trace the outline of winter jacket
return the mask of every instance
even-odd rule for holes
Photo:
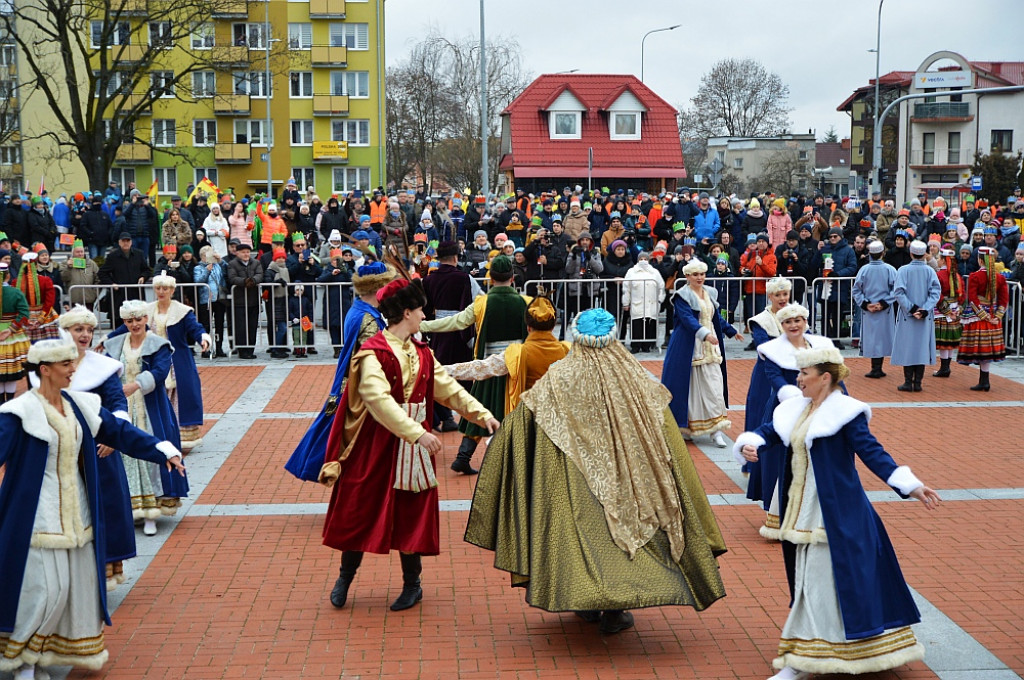
[[[260,298],[258,285],[263,281],[263,268],[261,263],[253,257],[245,264],[239,256],[228,262],[228,282],[232,289],[231,295],[233,307],[257,307]]]
[[[583,211],[579,211],[575,216],[570,211],[570,215],[563,216],[563,233],[567,234],[570,242],[574,242],[583,231],[588,231],[590,226],[588,218]]]
[[[747,210],[743,223],[742,228],[743,235],[756,234],[766,231],[768,218],[762,210],[759,209]]]
[[[70,295],[70,300],[72,304],[92,305],[98,297],[99,292],[98,288],[83,288],[75,289],[74,286],[95,286],[100,284],[99,268],[93,260],[85,258],[85,268],[73,268],[73,260],[69,258],[61,267],[61,277],[64,283],[66,293]]]
[[[748,276],[761,278],[753,282],[748,281],[744,283],[744,292],[762,294],[766,293],[766,279],[776,276],[777,262],[774,254],[769,249],[762,253],[756,250],[747,249],[740,258],[741,268],[751,271]],[[759,255],[762,263],[756,262]]]
[[[128,206],[124,211],[123,215],[125,220],[128,233],[135,239],[139,238],[146,239],[150,238],[150,234],[158,228],[158,215],[156,209],[152,206],[144,205],[140,202],[135,202]]]
[[[41,211],[34,208],[28,212],[27,223],[29,230],[31,243],[42,242],[49,250],[54,247],[58,232],[52,216],[44,209]]]
[[[152,273],[145,255],[140,250],[132,248],[127,255],[121,248],[113,248],[107,254],[103,265],[99,270],[98,274],[100,282],[104,284],[136,284],[141,279],[149,279]]]
[[[721,224],[717,209],[710,206],[707,210],[698,210],[693,218],[694,230],[694,234],[698,242],[705,240],[713,241],[716,237],[721,228]]]
[[[185,245],[191,245],[193,233],[187,222],[180,220],[176,223],[169,220],[163,223],[161,234],[164,245],[173,244],[180,248]]]
[[[773,209],[767,220],[767,232],[769,236],[770,244],[773,248],[785,243],[787,233],[793,228],[793,224],[790,215],[784,211],[779,214]]]
[[[227,295],[227,266],[223,261],[212,263],[212,268],[201,262],[196,265],[193,271],[193,279],[195,283],[204,283],[206,287],[198,287],[198,303],[203,305],[225,299]]]
[[[660,273],[647,261],[641,260],[626,272],[625,279],[622,286],[622,305],[629,308],[630,319],[657,318],[661,305],[665,298],[666,294],[665,282]]]
[[[832,255],[832,268],[828,278],[844,278],[851,279],[857,274],[857,267],[856,256],[853,249],[846,240],[842,239],[835,246],[827,242],[822,251],[822,259],[827,253]],[[824,290],[829,289],[828,300],[838,300],[843,307],[852,303],[852,280],[840,281],[839,285],[823,286],[819,289],[819,298],[823,299]]]
[[[113,245],[118,234],[113,233],[113,222],[104,210],[99,202],[92,204],[83,214],[79,225],[77,234],[86,246],[92,245],[102,250]]]
[[[19,206],[9,205],[4,212],[3,225],[3,229],[12,243],[16,241],[21,244],[27,246],[31,245],[29,240],[31,237],[27,219],[29,214]]]

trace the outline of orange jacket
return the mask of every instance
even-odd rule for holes
[[[745,250],[740,259],[741,268],[751,270],[749,276],[761,279],[752,282],[748,281],[744,283],[744,292],[749,293],[757,293],[762,294],[766,293],[766,279],[776,276],[777,264],[774,254],[770,249],[763,252]],[[757,255],[761,256],[761,265],[757,264]]]
[[[288,235],[288,230],[286,225],[279,212],[277,217],[271,217],[264,211],[262,202],[257,202],[256,208],[256,212],[261,222],[261,229],[260,240],[261,244],[272,244],[274,234],[283,234],[286,238]]]
[[[371,224],[383,224],[387,215],[388,207],[387,201],[382,198],[379,202],[374,200],[369,201],[369,212]]]

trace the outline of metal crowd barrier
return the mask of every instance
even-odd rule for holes
[[[1024,288],[1020,282],[1008,282],[1009,290],[1009,302],[1004,320],[1004,336],[1006,344],[1007,357],[1024,358],[1024,340],[1022,336],[1024,332]]]
[[[853,298],[853,283],[856,277],[821,277],[813,279],[807,305],[812,317],[808,322],[809,329],[836,342],[847,339],[859,344],[861,330],[862,311]]]
[[[299,354],[315,348],[315,339],[318,328],[328,331],[331,346],[339,350],[344,341],[343,332],[344,318],[353,302],[352,284],[347,282],[301,282],[288,284],[269,282],[258,286],[260,301],[260,325],[265,331],[244,344],[240,343],[240,335],[234,332],[236,320],[232,314],[232,338],[234,348],[252,349],[265,344],[270,351],[298,350]]]
[[[705,285],[714,288],[718,291],[718,300],[720,311],[724,311],[724,318],[731,324],[741,323],[745,326],[747,320],[764,310],[768,303],[766,293],[756,293],[757,286],[777,277],[718,277],[708,276],[705,280]],[[782,277],[791,282],[790,301],[808,306],[807,294],[809,287],[805,278],[797,276]],[[687,285],[686,278],[678,276],[673,289],[678,290]],[[738,327],[737,330],[746,330]]]

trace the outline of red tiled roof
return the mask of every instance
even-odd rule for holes
[[[1012,85],[1024,85],[1024,62],[1004,62],[968,61],[969,65],[978,74],[977,87],[994,87]],[[911,71],[893,71],[879,77],[880,85],[908,87],[915,72]],[[837,107],[837,111],[843,111],[861,94],[874,91],[874,79],[870,79],[868,85],[858,88],[841,104]],[[938,70],[958,70],[959,66],[952,65]]]
[[[822,142],[816,143],[815,156],[815,163],[817,168],[838,167],[850,167],[851,156],[850,149],[850,139],[845,139],[840,142]]]
[[[879,82],[880,86],[891,87],[909,87],[914,73],[913,71],[893,71],[879,77]],[[859,95],[874,91],[874,84],[875,80],[873,78],[869,80],[869,85],[863,86],[858,88],[837,107],[837,111],[844,111]]]
[[[594,149],[594,176],[686,177],[676,118],[677,110],[633,75],[597,74],[551,74],[538,76],[502,113],[510,118],[512,152],[502,159],[500,167],[537,176],[568,175],[586,174],[589,147]],[[647,109],[641,116],[642,140],[610,140],[606,109],[628,88]],[[581,140],[550,140],[546,109],[567,88],[586,109],[582,115]]]

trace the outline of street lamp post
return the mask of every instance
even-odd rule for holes
[[[264,39],[265,47],[265,61],[264,88],[266,121],[264,133],[267,151],[266,155],[267,179],[267,197],[273,200],[271,155],[272,149],[271,137],[272,131],[271,106],[271,87],[272,77],[270,64],[271,44],[271,30],[269,14],[269,0],[264,3],[265,11]]]
[[[644,77],[644,56],[645,42],[648,36],[654,33],[674,30],[682,25],[677,24],[669,27],[665,27],[651,30],[644,34],[641,45],[641,75],[640,79],[643,83]]]
[[[480,121],[481,143],[482,150],[481,185],[482,194],[486,197],[489,193],[489,171],[487,121],[488,104],[487,97],[487,82],[486,57],[484,0],[480,0],[480,96],[481,104]]]
[[[873,129],[878,135],[879,127],[879,122],[880,68],[880,34],[882,6],[885,0],[879,0],[878,15],[876,34],[876,46],[875,50],[876,60],[875,89],[874,87],[874,125]],[[873,172],[871,179],[872,194],[875,190],[881,191],[881,185],[880,178],[877,173]]]

